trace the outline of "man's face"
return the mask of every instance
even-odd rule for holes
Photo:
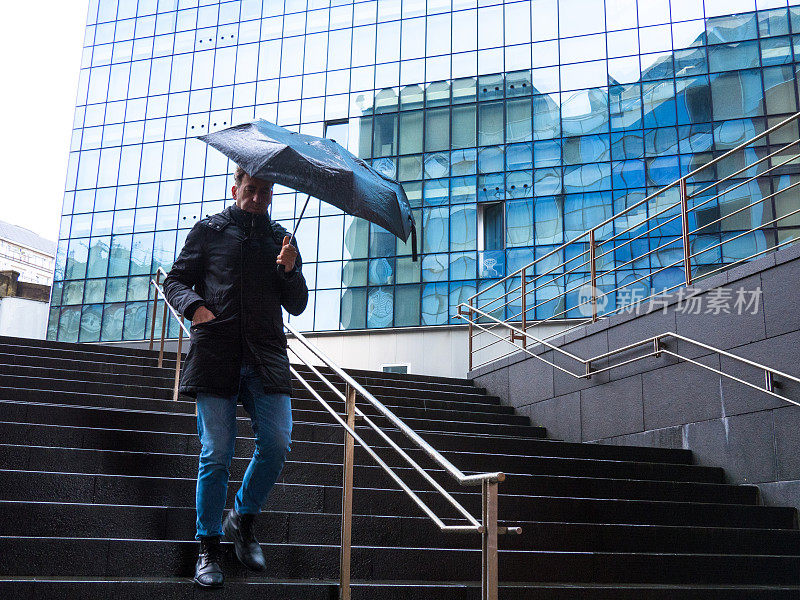
[[[231,193],[238,207],[244,211],[261,215],[266,214],[272,199],[272,192],[273,186],[272,182],[252,177],[246,174],[242,178],[241,184],[232,186]]]

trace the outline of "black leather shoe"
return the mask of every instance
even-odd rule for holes
[[[223,585],[224,579],[221,565],[222,559],[222,551],[219,536],[200,538],[200,551],[196,566],[194,580],[199,586],[211,588],[217,588]]]
[[[266,567],[264,555],[260,546],[253,533],[253,528],[255,515],[237,513],[235,509],[231,509],[228,514],[223,524],[223,531],[226,539],[233,542],[237,558],[248,568],[255,571],[262,571]]]

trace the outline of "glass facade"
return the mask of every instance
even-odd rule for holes
[[[412,263],[410,248],[381,229],[313,201],[297,233],[311,295],[307,312],[292,321],[304,331],[439,325],[456,322],[453,308],[463,299],[798,110],[797,68],[800,61],[800,8],[785,0],[454,0],[232,0],[93,0],[90,5],[56,263],[48,338],[68,341],[142,340],[149,331],[150,274],[160,265],[168,269],[193,223],[229,204],[232,164],[194,136],[260,117],[298,131],[330,137],[404,184],[420,230],[420,261]],[[702,257],[707,264],[733,261],[795,235],[794,221],[740,238]],[[792,183],[781,177],[759,179],[707,206],[709,221]],[[705,235],[698,243],[711,245],[787,209],[780,196]],[[276,185],[272,216],[291,230],[304,198]],[[666,250],[617,273],[618,285],[675,260]],[[682,274],[666,268],[650,284],[667,287]],[[645,237],[617,262],[664,242]],[[560,296],[558,286],[543,286],[535,302]],[[554,305],[544,302],[536,316],[545,318]],[[753,156],[765,156],[771,149],[766,142]]]

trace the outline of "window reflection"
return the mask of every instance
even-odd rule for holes
[[[442,282],[438,283],[427,283],[422,286],[421,313],[421,323],[424,325],[438,325],[447,323],[448,319],[448,310],[449,306],[448,297],[448,286],[447,282]]]
[[[329,5],[301,0],[286,3],[228,3],[156,13],[154,3],[134,5],[100,2],[100,23],[88,27],[64,201],[49,337],[83,341],[134,339],[146,326],[147,277],[156,266],[169,267],[189,230],[203,215],[223,209],[229,186],[228,162],[192,138],[222,123],[242,122],[258,115],[309,133],[340,127],[337,139],[383,174],[401,180],[417,218],[422,260],[411,262],[409,245],[359,219],[332,214],[326,206],[314,207],[299,234],[309,282],[315,288],[308,313],[296,322],[318,330],[448,323],[454,302],[472,291],[475,279],[490,280],[521,266],[549,248],[758,133],[798,107],[795,59],[800,12],[796,7],[754,10],[752,1],[637,1],[541,0],[503,4],[415,0]],[[726,253],[706,249],[721,240],[722,231],[708,232],[694,240],[700,268],[745,256],[792,233],[777,231],[740,240]],[[767,177],[711,204],[704,216],[732,211],[773,191]],[[540,317],[574,305],[574,298],[563,298],[563,281],[539,291]],[[505,221],[494,244],[486,244],[486,229],[478,227],[478,206],[494,205]],[[745,165],[726,161],[688,181],[698,188]],[[276,198],[273,217],[289,224],[296,211],[294,194],[285,191]],[[769,215],[742,211],[726,223],[732,234]],[[672,270],[642,281],[649,291],[675,279]],[[656,239],[629,245],[629,252],[647,253]],[[631,279],[653,268],[648,260],[635,263]],[[668,264],[675,252],[669,249],[654,258],[659,265]],[[779,209],[789,212],[794,201],[791,197]]]
[[[393,288],[389,287],[370,288],[367,303],[367,328],[373,328],[388,327],[392,325],[394,309],[394,301]]]
[[[395,286],[394,313],[394,326],[398,327],[419,325],[420,319],[420,285]]]

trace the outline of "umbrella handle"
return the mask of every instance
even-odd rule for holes
[[[290,234],[289,244],[291,244],[295,237],[296,232],[300,222],[304,215],[306,209],[309,203],[311,195],[308,194],[302,210],[295,224],[294,231]],[[276,265],[278,274],[284,277],[286,272],[284,265]]]

